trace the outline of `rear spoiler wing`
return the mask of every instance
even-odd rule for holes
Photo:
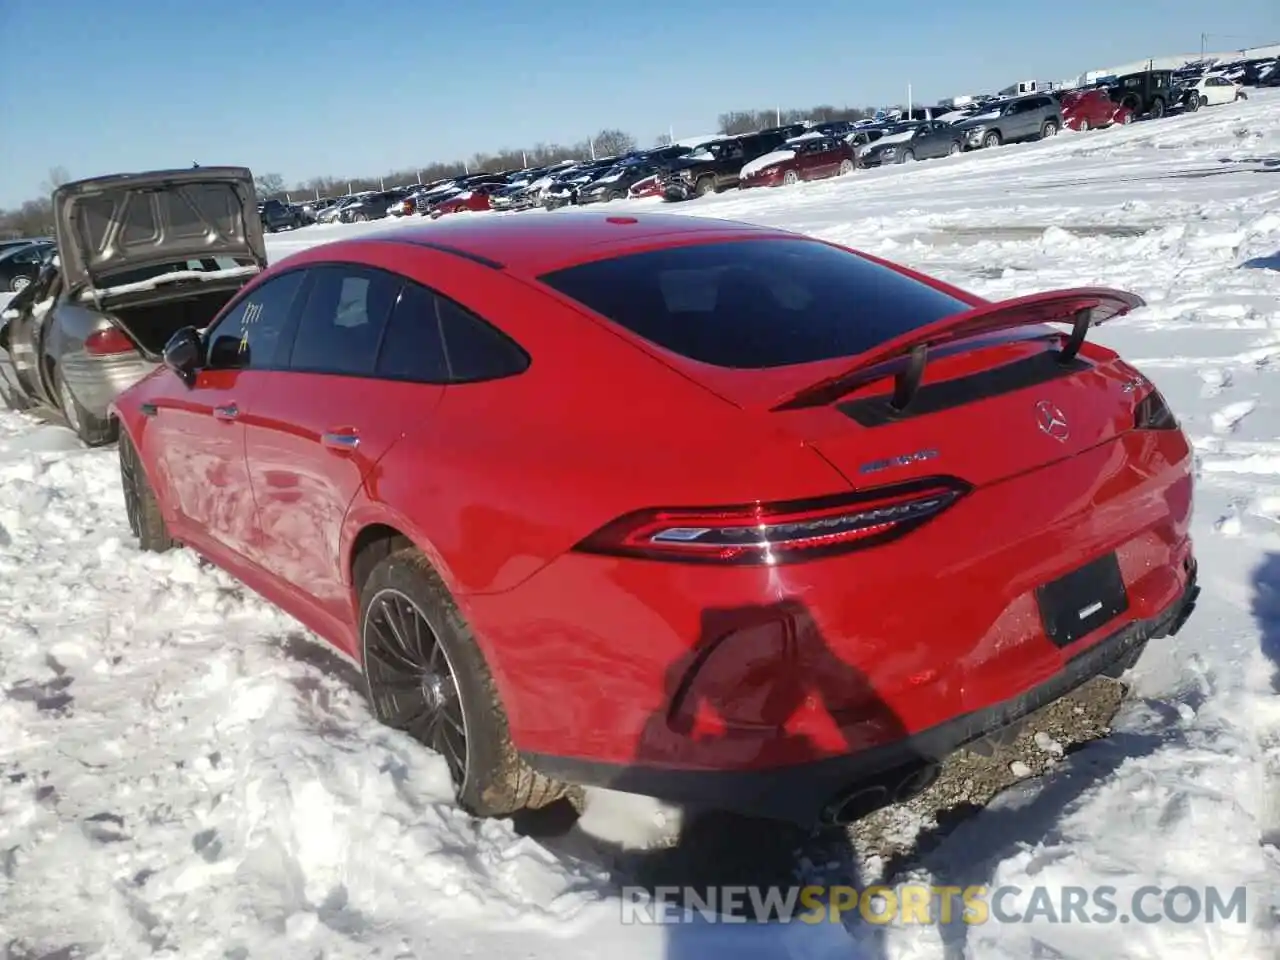
[[[1137,294],[1106,288],[1078,288],[1032,295],[986,304],[939,320],[896,337],[854,357],[842,372],[816,382],[778,400],[770,409],[775,412],[827,404],[869,383],[894,374],[895,380],[892,404],[897,411],[907,408],[920,386],[930,348],[985,334],[1050,323],[1072,323],[1072,330],[1059,352],[1063,364],[1073,361],[1091,328],[1146,304]]]

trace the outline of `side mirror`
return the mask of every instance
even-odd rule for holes
[[[199,331],[195,327],[187,326],[174,333],[164,347],[163,356],[164,365],[175,373],[188,386],[192,386],[203,357],[203,345]]]

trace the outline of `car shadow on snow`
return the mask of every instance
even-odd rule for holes
[[[1273,691],[1280,694],[1280,553],[1268,552],[1252,574],[1253,588],[1252,611],[1260,636],[1260,650],[1274,666],[1271,679]],[[1280,849],[1280,770],[1273,769],[1268,771],[1269,808],[1270,822],[1264,825],[1260,842]]]
[[[516,819],[516,829],[560,854],[591,862],[609,871],[622,899],[663,895],[659,888],[681,888],[681,896],[726,896],[729,888],[745,889],[734,904],[696,901],[689,915],[676,908],[641,907],[643,916],[665,916],[666,960],[776,960],[780,958],[875,960],[885,957],[881,928],[861,921],[856,909],[831,910],[829,901],[794,901],[791,908],[762,916],[756,906],[812,883],[863,890],[858,859],[844,827],[805,829],[783,821],[682,805],[680,829],[673,844],[641,851],[584,833],[568,804],[526,813]],[[713,769],[746,762],[762,753],[762,734],[789,763],[818,760],[832,753],[807,735],[789,732],[797,716],[834,728],[874,730],[887,741],[906,736],[902,722],[875,693],[866,677],[832,652],[807,606],[788,599],[768,606],[703,611],[700,642],[666,671],[664,704],[647,721],[636,754],[637,765],[623,770],[607,787],[626,793],[646,787],[645,767],[666,765]],[[743,733],[748,717],[764,729]]]
[[[886,862],[882,882],[892,885],[925,876],[932,885],[962,889],[988,885],[1000,863],[1030,845],[1052,845],[1060,839],[1057,825],[1084,797],[1124,764],[1177,742],[1176,709],[1168,708],[1167,722],[1157,731],[1138,733],[1112,731],[1106,738],[1067,746],[1061,762],[1041,777],[1022,781],[998,794],[990,807],[964,803],[938,813],[936,826],[918,835],[912,849]],[[971,955],[968,940],[971,925],[956,902],[948,922],[937,922],[946,960],[963,960]],[[1148,702],[1144,706],[1164,715],[1163,704]],[[1056,955],[1046,944],[1047,956]]]
[[[1241,269],[1257,269],[1270,270],[1280,272],[1280,250],[1269,255],[1265,255],[1252,258],[1240,264]]]
[[[1262,652],[1276,667],[1272,682],[1274,691],[1280,694],[1280,553],[1268,552],[1252,574],[1253,590],[1251,604],[1252,611],[1260,636],[1260,647]]]

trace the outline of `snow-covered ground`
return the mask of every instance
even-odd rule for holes
[[[114,451],[83,451],[62,428],[0,413],[0,955],[16,956],[270,960],[360,958],[824,958],[1274,958],[1280,884],[1280,333],[1280,95],[1259,93],[1246,103],[1182,117],[783,189],[726,194],[662,210],[749,220],[813,233],[903,261],[992,298],[1091,283],[1138,291],[1150,305],[1095,333],[1156,379],[1200,451],[1195,530],[1205,592],[1194,619],[1177,639],[1156,644],[1134,673],[1134,694],[1111,739],[1070,756],[1045,778],[1024,781],[917,858],[899,878],[948,884],[1083,885],[1250,888],[1244,923],[903,925],[851,936],[838,926],[622,926],[616,883],[592,846],[523,837],[511,822],[476,823],[450,806],[442,761],[370,720],[351,667],[312,642],[296,624],[189,554],[143,556],[128,537]],[[314,227],[269,238],[273,256],[387,224]],[[614,803],[587,812],[621,840],[655,829],[648,813],[628,815]],[[872,857],[853,865],[865,883],[885,868]],[[640,200],[617,211],[660,206]]]

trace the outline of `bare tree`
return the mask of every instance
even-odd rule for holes
[[[70,181],[70,176],[67,169],[63,166],[58,165],[49,169],[46,180],[41,185],[41,189],[46,195],[50,195],[60,186]]]
[[[673,141],[669,133],[659,134],[655,139],[655,147],[660,148],[672,145]]]
[[[285,180],[279,173],[266,173],[255,176],[255,188],[260,198],[269,198],[286,193]]]
[[[635,150],[637,145],[634,137],[630,134],[618,129],[603,129],[593,139],[595,154],[600,157],[618,156]]]

